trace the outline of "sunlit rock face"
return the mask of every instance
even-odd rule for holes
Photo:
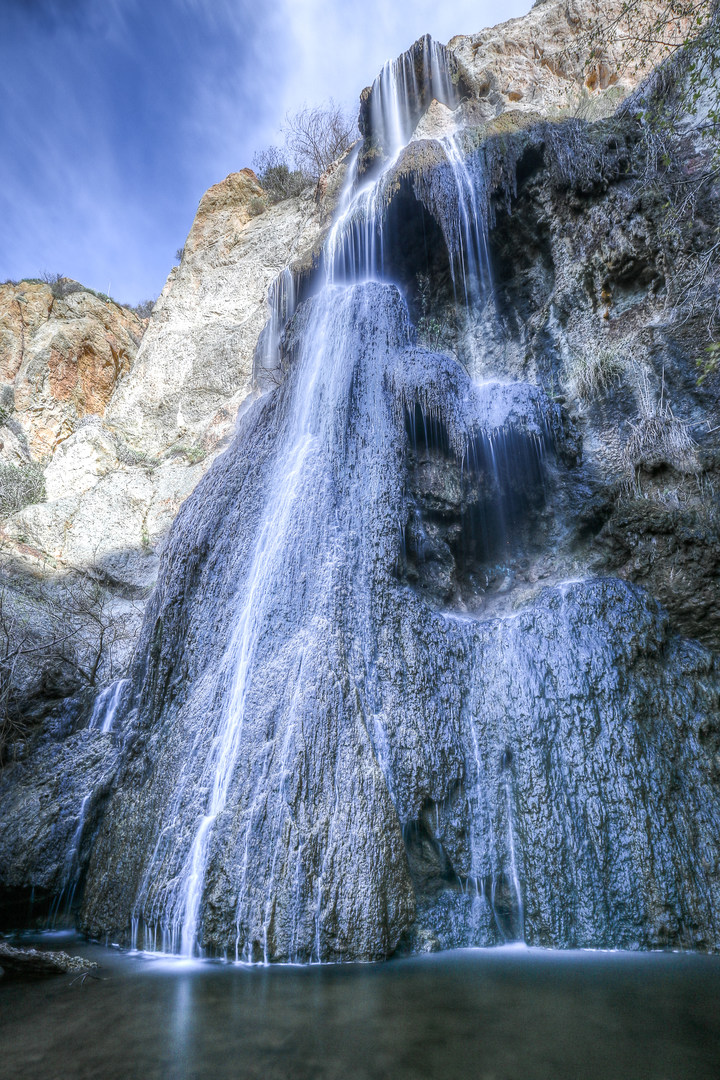
[[[447,45],[472,91],[476,119],[489,121],[507,111],[520,121],[523,114],[556,118],[562,115],[579,115],[596,118],[613,112],[617,105],[648,73],[664,53],[663,48],[651,49],[631,64],[627,62],[627,42],[637,32],[633,20],[638,15],[620,0],[541,0],[525,15],[473,34],[458,34]],[[690,26],[670,23],[664,36],[667,44],[682,41]],[[603,30],[593,36],[597,26]]]
[[[267,317],[267,291],[276,274],[296,258],[307,257],[329,213],[338,178],[317,203],[312,192],[264,210],[264,194],[251,170],[243,170],[210,189],[201,201],[180,265],[172,271],[149,321],[81,290],[58,301],[46,285],[2,286],[0,317],[6,313],[2,372],[8,381],[8,424],[0,429],[1,454],[18,463],[33,458],[47,464],[44,499],[14,515],[3,527],[8,541],[36,560],[48,556],[63,566],[98,572],[120,588],[140,590],[154,584],[158,562],[156,551],[180,506],[231,435],[239,406],[251,392],[254,346]]]
[[[10,417],[14,422],[8,430],[0,427],[0,458],[16,462],[47,459],[84,418],[102,417],[118,382],[131,370],[146,323],[131,311],[94,294],[65,279],[64,284],[76,290],[56,297],[48,284],[34,281],[0,284],[0,391],[3,423]]]
[[[117,751],[109,736],[86,730],[73,731],[75,717],[69,711],[57,725],[51,725],[50,737],[36,754],[0,770],[0,805],[2,809],[3,825],[0,866],[0,918],[5,926],[18,926],[32,918],[51,925],[57,920],[66,919],[82,877],[89,853],[92,832],[89,828],[111,787],[117,763]]]
[[[251,390],[253,356],[257,339],[267,319],[267,293],[274,278],[286,266],[311,249],[321,231],[322,208],[314,199],[311,187],[307,194],[264,209],[263,191],[252,171],[246,168],[211,188],[202,198],[179,265],[171,274],[155,311],[132,374],[112,401],[107,420],[137,449],[153,455],[162,454],[179,441],[211,451],[227,440],[241,402]]]

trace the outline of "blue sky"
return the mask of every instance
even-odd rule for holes
[[[252,162],[255,152],[282,140],[279,129],[287,112],[333,98],[354,112],[360,90],[374,78],[385,60],[400,53],[425,31],[444,42],[456,33],[470,33],[530,10],[532,0],[510,0],[502,5],[484,0],[308,0],[175,0],[0,0],[0,280],[60,272],[127,303],[157,296],[190,227],[200,197],[210,185]]]

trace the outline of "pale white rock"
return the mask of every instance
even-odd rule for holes
[[[115,447],[108,435],[95,425],[85,425],[59,445],[45,472],[46,498],[50,503],[71,495],[81,495],[93,488],[102,477],[119,466]]]
[[[110,580],[126,586],[146,588],[154,583],[158,562],[156,547],[168,529],[182,502],[196,485],[210,461],[191,465],[170,461],[154,469],[138,466],[121,466],[98,477],[93,485],[79,495],[67,486],[63,495],[51,501],[29,506],[11,518],[4,527],[8,538],[50,556],[56,563],[71,567],[99,571]]]
[[[659,49],[639,63],[628,64],[626,38],[629,31],[623,13],[627,6],[623,0],[544,0],[523,16],[473,34],[455,36],[448,45],[470,77],[475,96],[498,117],[507,110],[540,114],[550,118],[569,113],[598,117],[611,112],[652,68],[662,54]],[[593,28],[599,25],[614,27],[602,36],[604,48],[591,62],[590,53],[597,50],[599,38],[593,35]],[[672,40],[681,40],[681,27],[667,30]],[[650,9],[654,6],[647,1],[643,6]]]
[[[438,139],[456,134],[463,121],[460,109],[452,110],[442,103],[434,99],[425,113],[420,120],[413,134],[412,141],[427,139]]]
[[[181,264],[171,273],[140,348],[133,370],[117,389],[105,418],[132,447],[157,456],[177,444],[201,442],[208,432],[214,445],[231,430],[240,402],[250,390],[253,356],[258,336],[269,315],[267,292],[276,275],[293,260],[304,255],[318,239],[322,226],[320,210],[311,193],[269,207],[255,217],[249,212],[262,204],[264,194],[251,170],[243,170],[215,186],[204,196],[186,244]]]
[[[53,453],[45,470],[47,501],[24,509],[3,525],[4,538],[68,567],[96,570],[127,586],[152,584],[158,563],[155,551],[180,506],[232,433],[238,411],[250,392],[254,346],[268,316],[267,292],[273,279],[290,261],[307,258],[328,222],[327,205],[335,195],[335,182],[318,202],[311,192],[271,207],[251,170],[243,170],[210,189],[203,197],[184,249],[181,265],[172,269],[135,359],[116,373],[109,405],[104,398],[105,381],[93,379],[89,404],[98,419],[75,430],[78,420],[68,414],[63,399],[77,400],[79,380],[88,364],[65,362],[71,347],[90,342],[94,366],[106,362],[99,343],[104,343],[111,358],[118,332],[109,319],[117,319],[116,308],[82,292],[53,303],[48,286],[29,286],[24,293],[32,303],[34,351],[25,357],[17,343],[28,317],[14,292],[8,292],[4,364],[23,406],[22,428],[36,432],[35,444]],[[13,441],[7,426],[1,431],[8,450],[0,449],[5,459],[23,460],[23,435]],[[47,384],[50,371],[50,404],[31,386]],[[134,454],[143,460],[129,465]],[[55,403],[62,396],[62,412]]]
[[[28,464],[31,458],[26,442],[11,426],[5,424],[0,429],[0,462],[17,466]]]

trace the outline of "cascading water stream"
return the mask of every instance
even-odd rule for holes
[[[409,328],[399,325],[395,287],[384,280],[384,232],[388,180],[422,113],[434,97],[457,106],[454,88],[444,68],[442,47],[424,38],[422,50],[386,66],[373,88],[372,119],[386,154],[382,169],[369,181],[350,175],[323,251],[325,285],[313,299],[282,392],[286,417],[270,456],[261,512],[246,563],[230,637],[217,674],[207,676],[223,706],[199,772],[194,763],[202,734],[196,735],[138,891],[133,914],[133,945],[137,944],[142,923],[144,944],[162,942],[162,948],[189,957],[200,954],[207,878],[217,836],[231,808],[230,795],[245,753],[249,709],[277,606],[300,604],[303,614],[312,617],[303,560],[317,550],[315,595],[330,587],[341,529],[331,497],[339,481],[332,478],[333,461],[348,440],[349,412],[361,394],[371,432],[376,492],[364,490],[369,505],[386,501],[384,460],[398,453],[409,400],[393,419],[386,402],[387,376],[380,365],[356,354],[353,334],[368,344],[381,330],[373,325],[379,303],[390,304],[397,337],[399,347],[409,347]],[[299,700],[294,697],[283,717],[284,733],[277,760],[272,740],[258,751],[254,780],[243,813],[243,839],[238,848],[235,959],[253,960],[272,956],[269,941],[274,932],[276,876],[287,872],[280,858],[288,843],[283,793],[292,780],[291,762],[306,735]],[[336,770],[329,794],[327,832],[316,856],[298,831],[291,859],[294,897],[287,958],[322,960],[327,951],[322,916],[334,875],[335,824],[346,811]],[[477,202],[471,175],[455,142],[443,140],[456,215],[447,232],[451,261],[460,271],[467,304],[489,285],[486,222]],[[373,686],[377,665],[369,610],[360,606],[352,633],[358,635],[361,670],[355,680],[372,752],[402,817],[380,688]],[[256,382],[277,383],[281,334],[298,307],[292,274],[287,269],[276,280],[269,294],[271,316],[258,345],[255,361]],[[472,433],[475,421],[458,413],[445,453],[457,455],[458,468],[487,472],[496,488],[504,482],[495,458],[494,435]],[[194,817],[190,837],[177,865],[174,831],[193,803],[193,791],[206,792],[204,810]],[[254,831],[267,828],[265,899],[256,899],[253,872],[259,857]],[[98,701],[94,723],[110,729],[122,685]],[[359,560],[353,587],[357,596],[371,596],[367,565]],[[303,906],[312,910],[311,944],[299,942]],[[265,826],[269,787],[278,792],[278,806]],[[305,653],[301,642],[295,678],[300,691]],[[250,920],[260,902],[262,925],[253,931]],[[387,552],[387,565],[397,562],[396,552]],[[311,875],[305,865],[311,857],[317,868]],[[379,279],[378,292],[362,292]],[[157,882],[170,875],[160,890]]]
[[[456,218],[451,229],[446,234],[446,241],[451,255],[450,264],[453,286],[457,292],[458,273],[462,282],[463,299],[467,309],[478,303],[493,289],[488,244],[488,231],[487,212],[478,198],[477,185],[484,182],[484,177],[473,176],[455,136],[447,135],[440,140],[456,189]]]
[[[253,384],[261,389],[266,389],[278,384],[282,377],[280,351],[280,344],[283,331],[295,313],[297,302],[295,279],[289,268],[285,268],[274,280],[268,292],[268,302],[270,317],[261,333],[254,353],[252,378]]]
[[[417,42],[414,47],[396,59],[387,62],[371,88],[370,121],[371,138],[379,144],[389,159],[394,159],[411,139],[418,121],[434,99],[453,109],[458,105],[457,92],[448,69],[446,49],[427,34]]]
[[[111,732],[125,692],[129,689],[130,679],[124,678],[118,680],[102,690],[96,699],[88,726],[89,729],[99,728],[102,733],[107,733]]]
[[[86,803],[67,828],[74,854],[90,853],[80,915],[83,931],[136,946],[255,962],[377,961],[394,954],[519,940],[540,945],[614,947],[716,941],[717,888],[705,870],[717,857],[720,803],[707,769],[718,705],[713,661],[699,646],[674,638],[663,610],[640,589],[615,579],[583,579],[559,587],[553,578],[569,556],[567,518],[580,504],[569,481],[579,442],[543,389],[525,382],[473,381],[455,356],[418,345],[410,320],[422,289],[416,270],[432,282],[430,315],[468,305],[468,332],[494,318],[486,236],[498,190],[513,191],[514,152],[500,162],[494,144],[474,150],[460,136],[405,148],[433,99],[458,105],[442,67],[443,51],[425,40],[383,73],[361,105],[362,134],[310,296],[299,301],[289,272],[270,291],[271,318],[257,353],[258,390],[232,441],[181,507],[167,540],[130,674],[119,770],[107,799]],[[106,691],[93,724],[114,728],[114,691]],[[93,823],[92,844],[82,841],[84,811]]]
[[[204,771],[212,785],[206,812],[200,821],[183,870],[172,939],[177,944],[177,927],[180,920],[180,953],[191,957],[197,950],[200,911],[212,828],[225,806],[242,739],[247,693],[257,641],[262,629],[265,600],[282,570],[286,535],[303,474],[311,458],[313,443],[317,438],[318,406],[331,357],[323,349],[329,305],[336,290],[335,280],[344,280],[351,285],[383,275],[382,219],[384,212],[383,180],[413,132],[408,103],[417,100],[422,86],[448,101],[455,101],[452,85],[444,70],[439,46],[427,38],[421,75],[403,58],[386,65],[378,80],[373,111],[373,126],[382,133],[390,152],[382,174],[355,192],[347,184],[338,216],[325,246],[326,300],[319,305],[319,318],[305,332],[314,347],[304,350],[296,385],[303,391],[295,400],[292,425],[277,456],[277,470],[255,546],[245,597],[227,653],[234,672],[223,722],[212,745]],[[286,270],[277,278],[270,295],[271,319],[262,336],[259,368],[265,372],[276,370],[280,333],[295,311],[295,294],[292,275]]]

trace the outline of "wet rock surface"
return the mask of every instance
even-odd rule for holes
[[[327,361],[312,369],[312,346],[280,393],[250,412],[233,448],[221,458],[179,516],[142,640],[134,680],[139,720],[128,736],[126,767],[92,852],[82,920],[88,932],[126,933],[132,917],[145,923],[144,940],[179,941],[202,806],[230,716],[242,741],[231,750],[228,796],[212,820],[200,903],[199,940],[206,949],[259,958],[377,958],[396,949],[485,944],[521,937],[542,945],[716,947],[719,794],[713,746],[718,722],[718,669],[711,653],[673,637],[665,614],[645,593],[617,580],[577,582],[546,590],[527,608],[483,621],[431,604],[395,578],[403,510],[405,414],[389,391],[392,369],[412,370],[412,348],[400,299],[393,287],[367,284],[333,298],[330,312],[317,301],[312,318]],[[285,443],[302,377],[317,369],[324,411],[307,416],[316,462],[298,489],[273,488],[278,474],[288,477],[299,444]],[[230,618],[243,620],[247,596],[254,597],[252,650],[241,688],[231,686],[243,643],[233,642]],[[459,367],[437,420],[451,423],[467,378]],[[258,541],[272,535],[273,560],[263,566],[262,591],[253,593]],[[262,506],[280,494],[291,500],[269,533]]]
[[[98,964],[85,958],[71,955],[62,951],[50,951],[12,946],[0,940],[0,973],[34,977],[73,973],[78,974],[89,973],[98,967]]]
[[[71,915],[83,869],[87,862],[92,836],[105,800],[112,786],[117,765],[117,752],[110,737],[95,731],[81,730],[69,735],[60,728],[53,738],[47,734],[39,743],[28,740],[23,753],[15,747],[16,759],[5,762],[0,772],[0,815],[3,825],[0,847],[0,917],[5,926],[31,925]]]

